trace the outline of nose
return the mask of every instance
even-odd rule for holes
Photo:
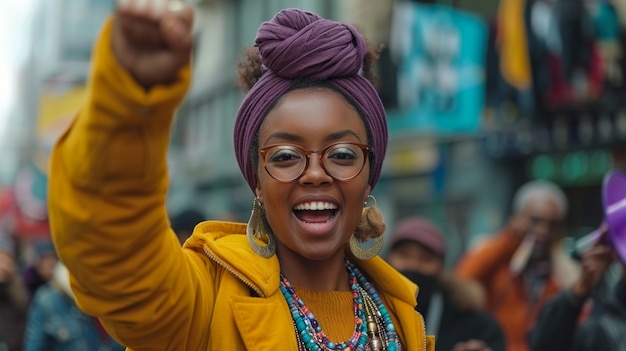
[[[299,179],[300,184],[307,185],[320,185],[333,182],[333,178],[328,174],[324,168],[320,154],[314,153],[308,158],[308,162],[306,167],[303,173]]]

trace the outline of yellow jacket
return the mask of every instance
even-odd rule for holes
[[[88,313],[99,317],[111,334],[132,350],[297,350],[295,333],[288,307],[279,289],[279,264],[276,256],[264,260],[250,249],[245,237],[245,224],[221,222],[205,222],[197,226],[182,250],[169,225],[165,204],[168,183],[166,159],[172,115],[183,98],[190,81],[190,68],[184,69],[175,84],[144,90],[118,65],[110,49],[110,23],[106,24],[95,49],[87,101],[71,127],[58,142],[53,150],[49,187],[49,206],[52,235],[60,257],[72,273],[71,283],[79,306]],[[433,339],[425,337],[422,317],[414,311],[416,288],[380,259],[356,263],[371,279],[385,300],[390,313],[399,321],[397,329],[406,350],[433,350]]]

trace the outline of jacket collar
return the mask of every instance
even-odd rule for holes
[[[262,296],[270,296],[278,291],[280,275],[280,267],[276,254],[269,258],[263,258],[257,255],[250,247],[245,236],[246,224],[241,223],[214,221],[208,221],[199,224],[195,229],[191,238],[185,243],[185,247],[198,251],[204,252],[210,259],[234,274],[246,284],[252,284],[251,288],[260,292]],[[351,261],[360,268],[375,285],[379,292],[414,306],[416,305],[417,286],[394,269],[379,257],[364,261],[357,259],[350,255]]]
[[[279,286],[280,268],[276,254],[269,258],[260,257],[249,246],[246,236],[246,224],[242,223],[215,221],[206,221],[197,225],[190,239],[185,243],[185,247],[202,252],[213,261],[224,268],[260,295],[267,297],[277,292]]]

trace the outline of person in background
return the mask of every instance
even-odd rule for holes
[[[599,243],[582,254],[582,274],[571,289],[565,290],[545,304],[539,316],[535,327],[530,334],[531,351],[550,351],[554,350],[573,351],[626,351],[626,264],[621,262],[621,276],[615,287],[613,294],[607,299],[603,297],[608,303],[603,306],[602,312],[592,315],[588,319],[584,318],[586,302],[592,300],[592,293],[602,280],[604,275],[615,260],[616,254],[612,247],[605,243]]]
[[[69,274],[62,262],[57,262],[53,271],[53,276],[50,281],[39,288],[36,292],[28,310],[28,315],[24,340],[24,351],[122,351],[126,349],[110,337],[97,319],[86,314],[77,307],[69,283]]]
[[[485,289],[487,296],[486,308],[499,322],[505,332],[508,351],[529,351],[528,334],[534,325],[538,314],[545,302],[563,290],[571,287],[580,275],[580,267],[562,247],[563,223],[567,213],[568,203],[565,195],[559,187],[548,181],[537,180],[526,183],[517,190],[513,202],[513,213],[508,223],[498,234],[483,241],[467,252],[458,263],[456,270],[461,277],[478,281]]]
[[[370,79],[376,54],[354,26],[322,18],[315,13],[292,8],[282,10],[259,27],[254,44],[239,68],[242,85],[246,93],[233,124],[234,157],[250,190],[251,210],[248,224],[209,220],[199,224],[182,248],[172,231],[166,212],[168,181],[167,153],[174,116],[190,85],[194,10],[184,1],[151,0],[119,1],[114,16],[107,20],[94,47],[87,98],[68,131],[59,140],[52,151],[48,200],[52,233],[59,256],[70,271],[72,287],[79,305],[89,314],[99,317],[109,332],[131,350],[216,350],[340,350],[415,351],[434,350],[434,340],[426,335],[421,315],[415,311],[417,287],[378,257],[385,225],[371,193],[381,173],[387,142],[387,121],[382,103]],[[362,245],[371,238],[377,246]]]
[[[201,222],[205,220],[205,216],[199,211],[192,209],[185,209],[173,216],[171,220],[171,225],[173,230],[178,238],[181,245],[190,237],[196,225]]]
[[[387,262],[419,286],[418,304],[416,308],[425,318],[427,333],[435,335],[437,351],[505,351],[505,341],[503,332],[497,321],[490,315],[482,311],[484,300],[482,288],[474,282],[461,279],[445,268],[446,243],[443,235],[437,226],[429,220],[419,217],[408,217],[399,222],[392,235],[389,250],[386,257]]]
[[[31,243],[34,254],[34,262],[28,265],[22,272],[22,278],[28,292],[29,300],[33,297],[39,287],[47,283],[51,278],[58,259],[53,244],[50,240],[42,240]]]
[[[0,351],[22,351],[22,336],[24,332],[26,317],[26,310],[28,303],[27,293],[18,271],[16,260],[16,254],[15,243],[12,237],[0,231]]]

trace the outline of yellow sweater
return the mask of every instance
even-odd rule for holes
[[[266,259],[255,254],[247,243],[244,223],[205,222],[198,225],[182,250],[169,224],[165,204],[168,183],[166,157],[173,114],[187,90],[190,78],[190,68],[181,71],[178,81],[171,85],[155,87],[146,92],[118,65],[110,49],[110,24],[106,24],[95,49],[86,103],[71,127],[55,145],[51,162],[48,201],[52,234],[59,256],[71,272],[71,284],[79,307],[89,314],[99,317],[108,331],[131,351],[196,350],[297,350],[296,337],[289,308],[279,289],[280,266],[276,255]],[[433,350],[433,339],[425,337],[423,319],[414,311],[416,287],[378,257],[369,261],[353,261],[379,290],[389,312],[397,323],[396,328],[406,351]],[[324,328],[343,339],[345,332],[331,321]],[[327,313],[321,312],[319,316],[325,324]]]
[[[298,295],[314,315],[325,333],[331,341],[338,343],[348,340],[352,335],[354,331],[353,300],[351,291],[313,291],[298,287],[294,287]]]

